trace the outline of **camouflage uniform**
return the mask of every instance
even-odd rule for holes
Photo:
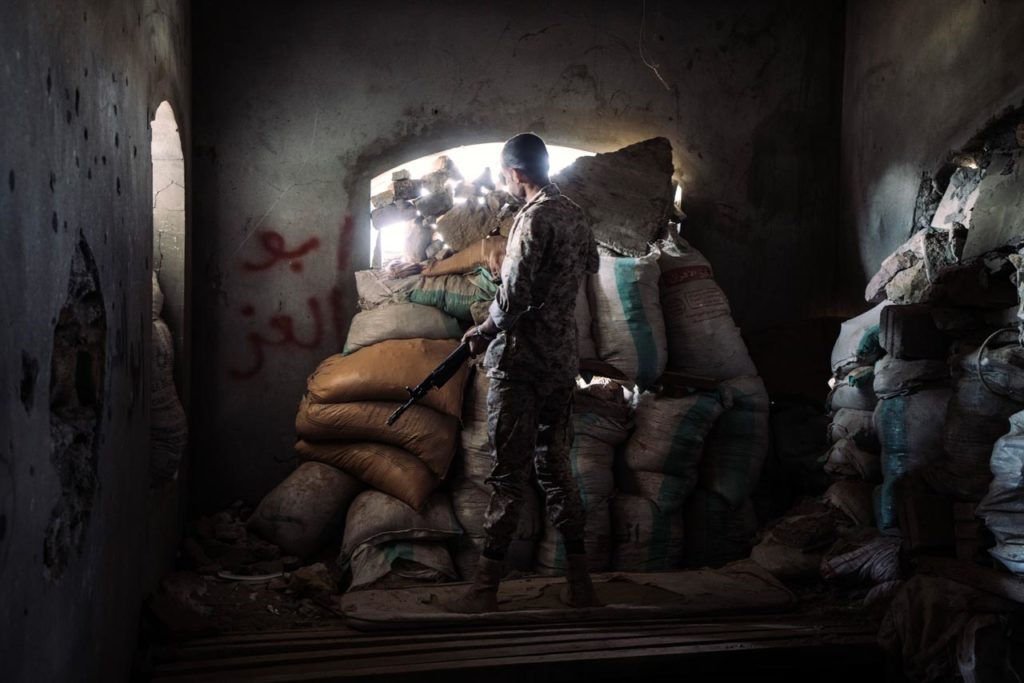
[[[577,333],[575,321],[576,293],[585,274],[596,272],[599,262],[594,239],[581,209],[550,183],[519,212],[509,237],[507,252],[502,268],[501,282],[489,315],[501,331],[488,348],[484,362],[491,380],[488,396],[488,429],[496,463],[487,482],[494,488],[484,523],[488,548],[506,550],[516,528],[532,458],[539,483],[545,492],[548,517],[566,540],[582,541],[585,519],[578,488],[570,470],[569,455],[572,439],[572,399],[578,367]]]

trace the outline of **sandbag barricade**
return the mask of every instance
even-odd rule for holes
[[[757,373],[739,329],[734,322],[727,297],[715,280],[711,265],[703,255],[684,240],[679,237],[658,242],[660,274],[659,284],[660,300],[664,315],[667,341],[669,369],[683,373],[718,380],[725,380]]]
[[[458,320],[433,307],[410,303],[400,303],[376,307],[371,310],[358,312],[352,319],[344,345],[343,354],[347,355],[366,347],[390,340],[399,339],[460,339],[463,333],[462,326]]]
[[[482,267],[486,268],[494,275],[499,274],[506,250],[508,239],[499,235],[486,237],[468,246],[445,259],[428,261],[422,268],[422,274],[428,276],[436,276],[471,273]]]
[[[455,579],[456,575],[445,543],[455,541],[463,532],[455,518],[448,498],[439,492],[429,499],[422,510],[417,511],[395,498],[379,491],[366,491],[358,496],[348,510],[339,563],[344,568],[351,568],[353,576],[352,588],[367,587],[379,581],[394,568],[408,578],[435,580],[442,578]]]
[[[314,462],[307,462],[302,464],[274,489],[264,497],[247,522],[248,529],[280,547],[283,552],[302,558],[308,557],[334,536],[340,536],[347,509],[366,485],[354,477],[330,465]]]
[[[463,275],[452,274],[433,277],[429,276],[421,276],[407,297],[410,302],[434,307],[462,321],[470,322],[474,320],[471,308],[472,304],[492,301],[497,291],[497,281],[487,268],[481,266],[471,273]]]
[[[408,302],[410,293],[420,281],[420,276],[394,278],[388,270],[364,270],[355,272],[355,277],[359,308],[364,311],[371,310],[383,305]]]
[[[485,490],[470,480],[463,478],[452,481],[449,488],[455,515],[464,531],[453,557],[461,577],[465,580],[471,580],[485,541],[483,526],[491,495],[489,490]],[[514,571],[528,572],[533,570],[537,542],[543,531],[543,506],[538,492],[531,483],[524,488],[524,500],[519,512],[518,524],[507,552],[504,568],[505,572]]]
[[[995,537],[996,543],[988,552],[1013,573],[1024,574],[1024,412],[1019,412],[1010,417],[1010,431],[996,442],[990,461],[992,477],[985,496],[978,505],[977,514],[985,520],[986,525]]]
[[[657,250],[646,256],[638,258],[619,258],[601,255],[599,272],[589,277],[589,289],[595,339],[600,360],[610,364],[643,389],[660,377],[665,368],[667,360],[665,329],[658,288],[659,267]]]
[[[612,549],[611,569],[618,571],[644,572],[672,570],[680,566],[684,551],[684,530],[682,513],[664,515],[652,501],[642,497],[620,494],[611,499]]]

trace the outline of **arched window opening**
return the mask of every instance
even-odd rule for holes
[[[375,177],[371,182],[371,218],[370,263],[379,268],[394,260],[419,260],[425,256],[429,258],[448,246],[444,232],[445,214],[468,203],[477,203],[481,213],[497,214],[503,203],[500,196],[499,159],[503,141],[457,147],[412,160]],[[590,156],[595,153],[563,146],[548,145],[551,174],[555,173],[582,156]]]

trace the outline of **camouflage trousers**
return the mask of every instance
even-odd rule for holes
[[[508,547],[515,532],[529,481],[531,460],[539,484],[544,492],[548,518],[567,542],[583,540],[585,516],[578,487],[572,474],[569,456],[573,437],[572,412],[573,384],[551,390],[536,383],[492,378],[487,400],[488,428],[495,463],[487,482],[493,490],[485,518],[486,547],[504,552]]]

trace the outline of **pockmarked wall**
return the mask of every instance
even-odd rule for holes
[[[1007,108],[1024,105],[1024,74],[1019,67],[1024,60],[1024,3],[1013,0],[941,0],[890,2],[883,0],[848,1],[842,135],[842,231],[838,263],[840,298],[850,313],[868,308],[863,299],[864,287],[883,259],[911,235],[915,203],[923,174],[934,174],[950,155]]]
[[[190,100],[187,2],[180,0],[49,2],[10,0],[0,3],[0,170],[0,229],[3,235],[0,274],[0,597],[0,676],[5,681],[128,680],[137,636],[141,601],[173,549],[175,492],[168,488],[155,500],[149,486],[149,397],[151,320],[152,216],[150,121],[160,101],[169,100],[188,141]]]
[[[204,3],[195,8],[195,168],[195,371],[193,377],[201,504],[208,509],[240,497],[255,502],[293,467],[294,415],[308,375],[322,358],[340,349],[356,304],[353,271],[367,266],[369,250],[369,182],[372,177],[407,160],[462,144],[503,140],[520,131],[534,131],[551,143],[604,152],[656,135],[671,139],[688,219],[684,234],[710,257],[741,325],[749,331],[818,314],[830,307],[836,224],[842,3],[765,1],[530,2],[513,5],[473,2],[392,2],[385,8],[370,3],[264,1]]]

